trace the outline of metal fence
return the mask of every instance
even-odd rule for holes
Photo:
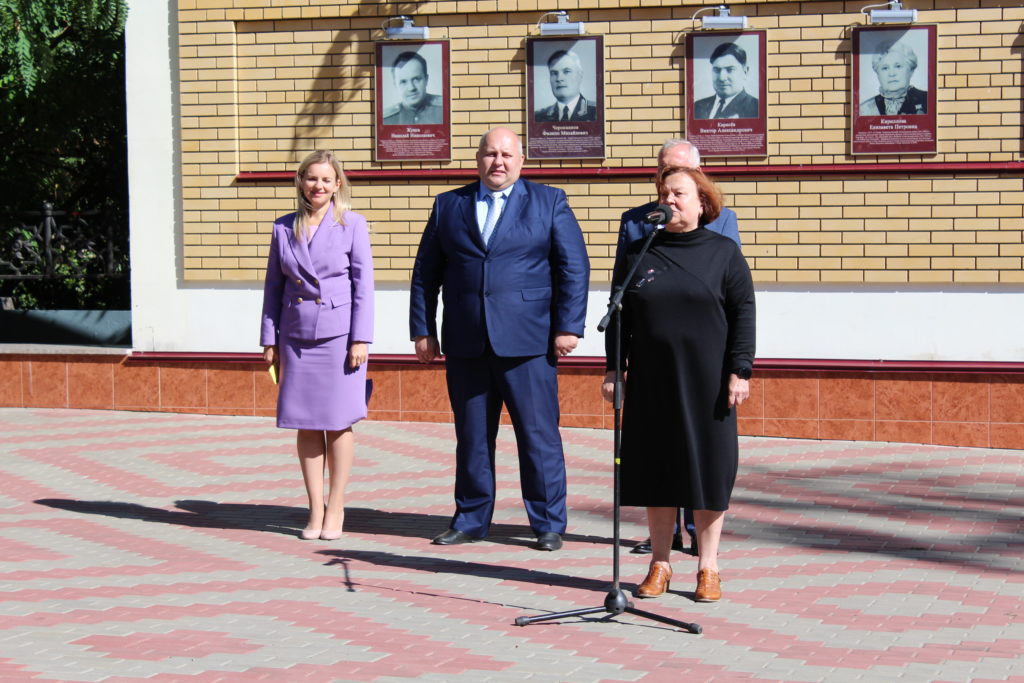
[[[129,266],[128,245],[128,231],[120,212],[113,208],[108,208],[77,212],[58,210],[49,202],[44,202],[40,211],[28,212],[19,217],[7,217],[0,225],[0,296],[16,301],[23,300],[21,307],[50,308],[106,308],[105,302],[115,308],[127,307]]]

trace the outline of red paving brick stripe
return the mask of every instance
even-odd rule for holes
[[[485,671],[505,669],[510,665],[485,656],[472,655],[469,650],[440,640],[412,634],[379,621],[360,617],[331,608],[296,602],[275,600],[259,603],[236,602],[225,604],[191,604],[186,607],[154,606],[143,608],[116,608],[100,612],[88,610],[74,610],[65,615],[62,624],[118,624],[159,621],[168,624],[187,623],[206,619],[228,623],[234,619],[249,617],[267,617],[301,629],[324,634],[350,647],[363,648],[374,654],[380,676],[413,676],[421,670],[419,666],[425,658],[458,659],[462,667]],[[225,632],[214,632],[216,639],[230,638],[230,650],[211,653],[236,655],[258,653],[263,647]],[[339,648],[339,654],[334,656],[327,670],[344,680],[345,664]],[[163,650],[160,659],[172,657],[188,658],[195,655],[182,648],[176,653]],[[125,660],[147,659],[135,653],[122,653]],[[135,631],[135,639],[153,637],[150,631]],[[88,636],[71,642],[77,645],[96,637]]]
[[[743,438],[739,477],[720,552],[725,599],[715,605],[691,602],[696,558],[673,554],[675,573],[669,595],[637,607],[703,625],[701,637],[626,613],[609,621],[601,614],[517,627],[515,617],[601,605],[611,580],[610,432],[563,429],[569,475],[570,530],[559,553],[534,552],[519,494],[514,435],[503,426],[498,449],[499,499],[490,540],[443,549],[428,542],[449,523],[454,444],[451,424],[362,422],[357,428],[357,459],[347,501],[345,538],[332,543],[295,539],[307,515],[290,431],[276,429],[271,419],[0,408],[0,681],[395,681],[399,680],[490,681],[1010,681],[1018,677],[1024,632],[1019,615],[1024,607],[1024,556],[1018,487],[1024,484],[1024,453],[912,445]],[[627,554],[630,542],[647,535],[641,509],[624,508],[621,583],[628,592],[643,575],[649,558]]]
[[[207,631],[198,631],[181,629],[162,634],[133,634],[125,636],[108,636],[96,635],[87,637],[70,643],[101,652],[105,656],[133,660],[160,660],[181,656],[199,658],[217,653],[240,654],[258,650],[259,646],[223,633],[218,634]]]

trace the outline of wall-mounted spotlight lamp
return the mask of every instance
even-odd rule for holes
[[[564,11],[554,11],[543,14],[538,22],[538,25],[541,36],[581,35],[585,34],[584,23],[580,22],[568,22],[568,14]],[[546,16],[555,16],[556,20],[553,22],[542,23]]]
[[[414,21],[411,17],[405,15],[401,15],[387,20],[385,24],[396,21],[402,21],[401,26],[386,26],[385,30],[387,39],[398,39],[425,40],[429,38],[429,27],[419,27],[415,26]]]
[[[861,13],[866,14],[865,10],[870,9],[870,24],[907,23],[913,23],[917,21],[917,9],[904,9],[900,0],[891,0],[890,2],[874,5],[869,5],[862,8]],[[872,9],[872,8],[884,7],[888,9]]]
[[[729,7],[723,4],[716,7],[707,7],[697,10],[691,18],[695,20],[702,12],[713,10],[717,10],[717,14],[701,17],[701,29],[732,29],[734,30],[747,28],[747,16],[732,16]]]

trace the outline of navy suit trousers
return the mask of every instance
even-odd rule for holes
[[[561,438],[558,428],[559,416],[556,361],[551,356],[501,357],[495,355],[488,344],[484,355],[472,358],[446,357],[446,375],[457,435],[455,496],[456,508],[450,527],[476,537],[486,537],[491,522],[495,500],[495,448],[502,403],[507,407],[516,435],[522,496],[531,527],[535,534],[550,532],[564,534],[567,520],[565,467]]]

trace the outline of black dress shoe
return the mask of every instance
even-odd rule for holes
[[[651,554],[652,550],[650,538],[636,544],[630,551],[631,554]],[[687,552],[681,534],[674,534],[671,548],[676,551]],[[691,551],[696,555],[696,539],[691,536]]]
[[[637,543],[630,551],[631,554],[652,554],[652,548],[650,538],[649,538]]]
[[[474,537],[461,531],[450,528],[434,538],[431,543],[437,545],[455,545],[476,542],[482,539]]]
[[[534,546],[535,549],[546,551],[554,551],[560,549],[562,546],[562,538],[558,533],[552,532],[546,532],[538,535],[536,544]]]

